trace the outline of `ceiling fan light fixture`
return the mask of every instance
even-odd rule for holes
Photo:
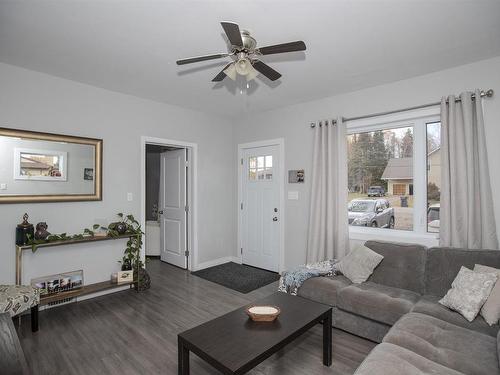
[[[224,71],[224,72],[228,78],[229,76],[229,78],[234,81],[236,80],[236,76],[237,72],[236,70],[235,63],[231,63]]]
[[[241,75],[247,75],[251,72],[252,68],[251,62],[248,58],[244,57],[237,60],[235,64],[236,70],[237,73]]]
[[[246,78],[247,82],[248,82],[256,78],[259,73],[251,64],[250,67],[249,72],[246,76]]]

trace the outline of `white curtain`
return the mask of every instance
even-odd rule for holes
[[[325,121],[317,123],[313,130],[314,134],[313,164],[311,178],[312,182],[307,249],[307,262],[311,263],[335,258],[340,259],[347,253],[349,244],[348,237],[347,196],[347,168],[346,145],[346,129],[340,117],[335,124],[333,121]]]
[[[474,101],[471,92],[465,92],[460,95],[460,101],[456,101],[455,96],[443,97],[441,103],[441,162],[442,166],[441,177],[440,228],[440,245],[474,249],[483,248],[498,249],[498,242],[490,181],[482,107],[482,102],[480,91],[476,89]]]

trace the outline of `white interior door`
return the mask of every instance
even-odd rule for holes
[[[186,254],[187,246],[187,240],[186,183],[186,158],[187,149],[180,149],[165,152],[161,154],[160,163],[160,193],[159,204],[161,239],[161,260],[183,268],[187,268],[187,258]]]
[[[246,148],[242,151],[241,185],[242,189],[241,194],[242,200],[240,210],[241,215],[240,228],[242,263],[249,265],[277,272],[279,268],[280,236],[281,227],[280,212],[280,159],[280,145],[273,145],[264,147]]]

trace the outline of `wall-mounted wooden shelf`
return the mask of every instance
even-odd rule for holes
[[[90,236],[79,239],[60,241],[55,241],[37,244],[36,249],[47,247],[52,247],[56,246],[76,244],[83,243],[95,242],[127,238],[135,236],[126,234],[125,235],[113,236],[115,237],[109,236],[96,236],[92,237]],[[31,250],[33,245],[29,245],[17,246],[16,244],[16,247],[22,250]]]
[[[125,286],[131,286],[138,282],[137,280],[127,283],[118,283],[110,280],[87,285],[85,285],[79,289],[60,292],[55,294],[42,296],[40,304],[43,305],[69,298],[87,295],[107,290]],[[36,249],[37,251],[42,248],[87,243],[91,243],[110,240],[122,239],[126,239],[137,236],[133,234],[126,234],[118,236],[91,236],[80,239],[61,241],[56,241],[37,244]],[[32,245],[16,246],[16,284],[19,285],[22,283],[22,253],[26,250],[32,250]]]

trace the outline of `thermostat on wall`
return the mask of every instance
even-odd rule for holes
[[[304,183],[304,169],[299,169],[301,170],[289,170],[288,173],[288,182],[291,183]]]

